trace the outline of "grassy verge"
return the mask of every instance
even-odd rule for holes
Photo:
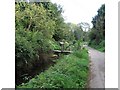
[[[101,41],[99,44],[95,44],[95,42],[92,42],[89,46],[98,50],[102,52],[105,52],[105,40]]]
[[[84,49],[80,51],[77,51],[69,55],[63,56],[63,58],[59,59],[55,65],[51,67],[47,70],[44,72],[43,72],[30,80],[28,83],[25,83],[19,86],[16,87],[19,88],[85,88],[87,84],[88,76],[89,67],[88,65],[89,63],[87,50],[85,49]]]
[[[104,52],[105,52],[105,47],[101,47],[103,48],[98,48],[99,51]]]
[[[104,52],[105,52],[105,47],[98,46],[92,45],[89,46],[99,51]]]

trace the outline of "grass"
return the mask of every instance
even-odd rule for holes
[[[93,48],[99,51],[104,52],[105,52],[105,47],[101,47],[100,45],[98,46],[90,46]]]
[[[89,45],[91,47],[102,52],[105,52],[105,40],[103,40],[98,44],[97,45],[95,41],[90,42]]]
[[[105,52],[105,47],[101,47],[103,48],[98,48],[99,51],[104,52]]]
[[[60,59],[58,59],[56,64],[55,65],[50,67],[49,69],[44,72],[43,72],[30,80],[28,83],[24,83],[16,87],[19,88],[85,88],[87,84],[89,68],[88,63],[89,65],[88,54],[86,49],[84,49],[80,51],[76,51],[71,54],[64,56]]]

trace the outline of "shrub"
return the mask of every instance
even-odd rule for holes
[[[88,76],[88,55],[86,51],[87,50],[82,50],[80,54],[78,52],[80,51],[75,52],[72,54],[65,56],[62,58],[58,60],[57,59],[57,63],[44,72],[38,75],[34,78],[32,79],[27,83],[23,84],[19,86],[16,87],[19,88],[85,88],[87,84]],[[85,55],[85,56],[81,54],[82,53],[86,54]]]
[[[90,42],[90,44],[89,45],[94,48],[102,52],[106,51],[105,50],[105,40],[103,40],[98,44],[96,46],[95,41]]]
[[[39,62],[37,61],[45,63],[46,61],[42,60],[44,59],[41,60],[43,61],[39,60],[40,53],[47,53],[47,50],[48,52],[51,48],[52,49],[50,42],[51,41],[52,43],[52,41],[44,37],[42,33],[40,32],[34,32],[22,30],[16,30],[15,45],[15,50],[16,66],[17,79],[18,81],[20,77],[29,72],[33,69],[31,68],[34,68],[35,63],[38,64],[35,62]]]

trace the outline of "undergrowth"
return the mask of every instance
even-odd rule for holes
[[[44,72],[41,73],[35,77],[31,79],[28,83],[24,83],[16,87],[19,88],[85,88],[87,84],[88,76],[88,72],[89,68],[88,65],[89,63],[87,50],[85,49],[84,49],[80,51],[76,51],[71,54],[64,56],[60,59],[58,59],[56,64],[55,65],[50,67],[49,69]]]

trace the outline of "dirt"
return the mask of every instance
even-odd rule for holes
[[[90,59],[90,73],[89,82],[89,86],[87,87],[92,88],[105,88],[105,53],[98,51],[89,47],[87,47],[88,49],[88,51]]]

